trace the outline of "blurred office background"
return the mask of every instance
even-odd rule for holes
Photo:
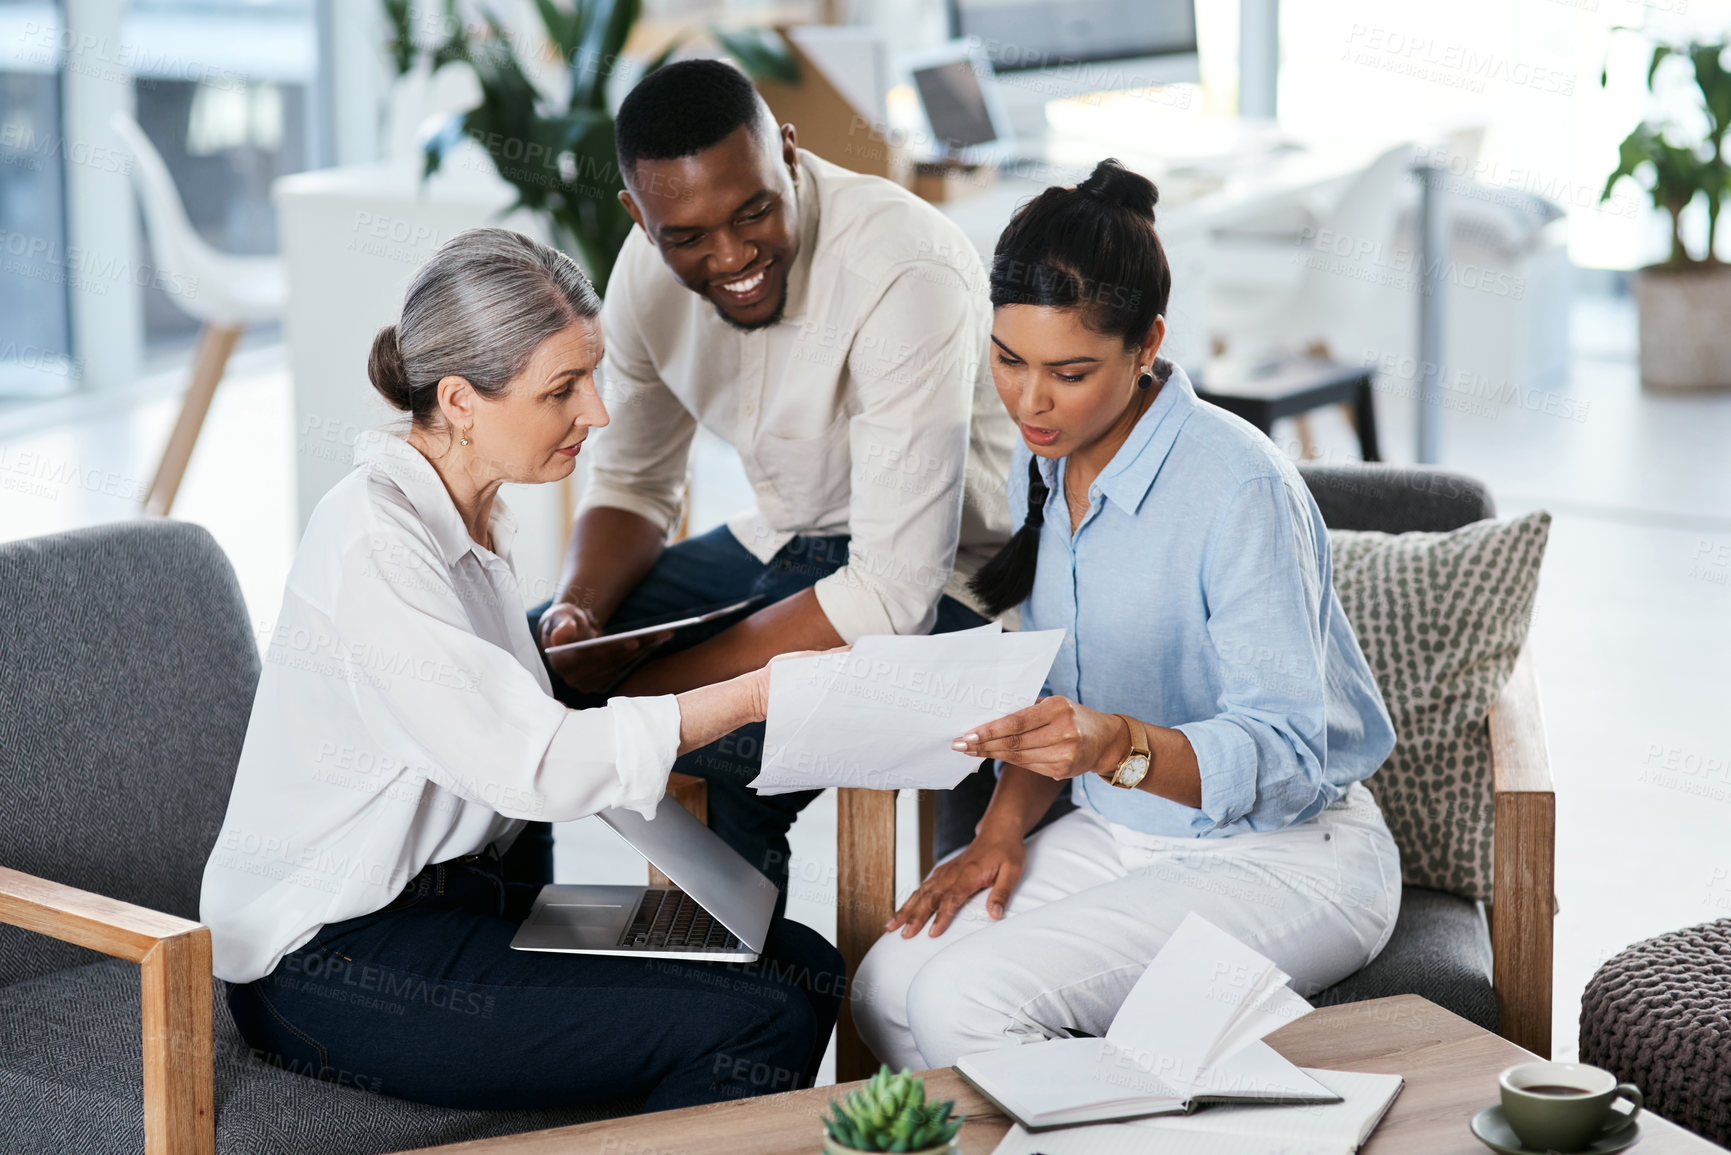
[[[1224,0],[820,0],[790,4],[648,0],[610,92],[616,103],[647,55],[680,36],[688,53],[720,53],[716,32],[783,26],[827,91],[847,100],[846,131],[801,131],[801,143],[851,168],[879,164],[939,202],[986,252],[1017,200],[1115,154],[1157,179],[1176,272],[1173,353],[1200,370],[1240,373],[1283,357],[1323,357],[1371,375],[1381,458],[1431,462],[1484,477],[1506,515],[1544,507],[1557,516],[1533,630],[1558,790],[1557,1056],[1571,1055],[1581,988],[1598,963],[1630,942],[1731,909],[1722,837],[1731,798],[1731,390],[1644,385],[1634,271],[1667,258],[1673,229],[1635,180],[1605,189],[1622,141],[1642,118],[1700,119],[1688,81],[1667,69],[1646,84],[1653,40],[1723,39],[1731,25],[1728,0]],[[394,313],[412,269],[455,230],[496,219],[514,200],[483,145],[465,141],[426,185],[418,174],[423,136],[480,97],[462,65],[431,75],[423,51],[449,33],[443,0],[408,3],[401,63],[381,0],[0,0],[0,538],[13,539],[140,514],[199,366],[220,374],[171,509],[210,528],[236,565],[261,644],[269,634],[301,526],[320,493],[345,471],[355,432],[384,417],[364,379],[364,341]],[[817,805],[798,824],[792,915],[834,929],[834,806]],[[574,493],[511,493],[526,522],[516,560],[534,601],[550,593]],[[692,470],[691,529],[712,526],[751,500],[726,447],[701,441]],[[1346,411],[1330,406],[1270,431],[1293,457],[1353,459],[1365,448]],[[530,0],[492,0],[514,48],[556,101],[565,80]],[[588,828],[561,832],[561,874],[642,871]],[[1678,229],[1700,257],[1710,222],[1696,199]],[[137,123],[148,156],[115,125],[116,113]],[[510,223],[548,236],[546,221],[518,212]]]

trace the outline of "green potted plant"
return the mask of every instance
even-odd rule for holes
[[[1706,389],[1731,387],[1731,293],[1731,269],[1715,253],[1717,217],[1731,183],[1731,167],[1725,154],[1726,133],[1731,132],[1731,70],[1726,69],[1727,40],[1709,42],[1655,43],[1645,78],[1650,93],[1662,66],[1691,69],[1700,115],[1691,127],[1668,118],[1643,120],[1619,146],[1619,163],[1607,180],[1600,202],[1608,200],[1618,182],[1631,179],[1646,190],[1655,206],[1670,215],[1671,239],[1668,259],[1634,272],[1633,285],[1639,318],[1640,369],[1643,385],[1659,389]],[[1700,198],[1708,214],[1705,243],[1699,255],[1691,252],[1683,237],[1683,215]]]
[[[460,62],[473,68],[483,97],[478,107],[452,117],[425,145],[424,176],[431,176],[466,137],[486,150],[499,176],[516,189],[517,199],[507,213],[523,208],[545,215],[555,243],[579,261],[599,291],[604,293],[616,257],[633,224],[617,197],[623,186],[615,159],[612,112],[607,99],[607,86],[641,11],[641,0],[534,0],[547,46],[556,53],[568,85],[562,102],[542,91],[520,60],[516,39],[490,7],[479,6],[480,24],[466,25],[457,11],[457,0],[446,0],[443,41],[429,48],[433,69]],[[790,81],[798,79],[798,67],[782,39],[759,29],[725,30],[711,27],[709,33],[751,76]],[[382,0],[393,36],[386,46],[400,75],[412,67],[416,54],[408,0]],[[645,69],[650,71],[666,62],[680,45],[678,38]]]
[[[824,1155],[850,1155],[857,1152],[905,1152],[920,1155],[943,1155],[957,1151],[955,1138],[963,1120],[951,1117],[954,1101],[927,1102],[923,1080],[905,1070],[895,1075],[884,1065],[876,1075],[839,1099],[831,1100],[831,1115],[823,1120],[826,1134],[823,1145]]]

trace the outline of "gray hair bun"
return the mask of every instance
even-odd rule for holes
[[[375,389],[396,409],[407,412],[412,411],[412,389],[399,347],[397,325],[389,324],[380,329],[373,342],[367,365],[368,376]]]

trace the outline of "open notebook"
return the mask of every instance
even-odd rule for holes
[[[1209,1103],[1332,1103],[1342,1098],[1260,1041],[1270,1032],[1312,1009],[1286,986],[1288,976],[1267,959],[1193,912],[1184,920],[1133,987],[1104,1038],[1060,1039],[963,1056],[954,1066],[960,1075],[1019,1124],[1031,1131],[1164,1114],[1183,1114]]]
[[[1340,1096],[1338,1103],[1270,1108],[1263,1106],[1213,1106],[1194,1114],[1144,1119],[1129,1123],[1093,1125],[1036,1135],[1019,1126],[1012,1127],[993,1155],[1144,1155],[1151,1151],[1176,1155],[1352,1155],[1370,1135],[1402,1087],[1400,1076],[1326,1070],[1305,1069],[1304,1073]]]

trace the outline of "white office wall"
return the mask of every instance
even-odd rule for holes
[[[143,350],[143,309],[132,271],[142,251],[129,176],[119,165],[68,164],[65,175],[69,294],[74,358],[81,365],[83,385],[102,391],[129,387],[138,375]],[[113,156],[125,155],[108,122],[115,111],[132,112],[131,68],[112,46],[122,43],[126,0],[66,0],[61,32],[53,38],[61,53],[64,137]]]
[[[1490,186],[1539,193],[1563,204],[1569,211],[1570,256],[1579,265],[1625,269],[1653,260],[1664,252],[1665,228],[1627,185],[1606,210],[1596,206],[1607,175],[1616,165],[1616,146],[1649,107],[1643,84],[1649,50],[1636,36],[1610,31],[1616,25],[1638,25],[1664,35],[1721,34],[1731,25],[1731,0],[1418,0],[1281,0],[1280,119],[1300,131],[1409,131],[1416,125],[1479,120],[1488,127],[1481,154],[1468,172]],[[1598,77],[1608,58],[1612,82],[1602,89]]]

